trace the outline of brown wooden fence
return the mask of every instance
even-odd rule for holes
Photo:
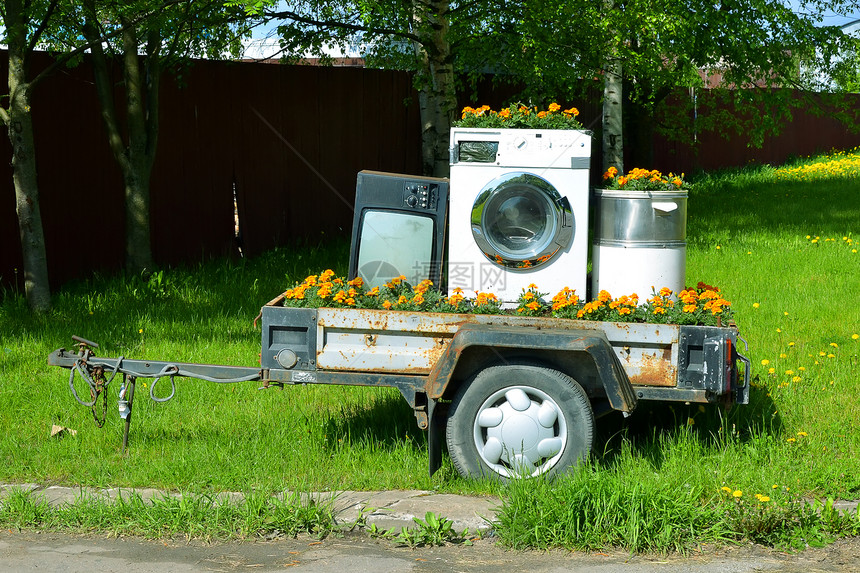
[[[166,77],[162,85],[159,147],[152,178],[153,253],[158,265],[169,265],[234,253],[234,190],[237,198],[245,253],[250,255],[300,239],[318,240],[322,235],[347,234],[351,226],[356,172],[367,169],[416,174],[420,172],[420,126],[416,98],[408,73],[380,70],[198,61],[179,78]],[[121,176],[108,148],[89,68],[86,64],[60,72],[36,89],[33,100],[41,205],[52,286],[99,271],[115,271],[122,267],[124,229]],[[745,164],[751,161],[779,162],[789,156],[860,145],[860,136],[853,136],[836,123],[801,117],[761,150],[748,150],[744,141],[727,142],[717,136],[701,136],[698,155],[677,143],[655,142],[655,168],[677,171]],[[9,160],[0,161],[0,285],[21,287],[21,256]],[[478,102],[499,106],[502,92],[485,89]],[[597,104],[580,104],[584,118],[600,113]],[[10,158],[8,139],[0,137],[0,157]],[[34,65],[45,65],[48,59],[37,59]]]

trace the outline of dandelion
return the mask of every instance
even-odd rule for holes
[[[734,498],[738,498],[742,497],[743,493],[742,490],[734,490],[732,493],[732,494]]]
[[[723,486],[720,490],[726,493],[732,493],[732,489],[726,486]],[[776,487],[775,485],[774,487]]]
[[[143,333],[143,329],[141,327],[139,330],[139,334],[142,334]]]
[[[770,497],[760,494],[755,494],[756,499],[760,502],[764,503],[770,501]]]
[[[796,439],[792,437],[793,438],[789,438],[786,440],[788,443],[792,443],[796,442]]]
[[[805,437],[809,435],[805,432],[805,431],[801,431],[797,433],[798,436]]]
[[[838,348],[838,344],[834,342],[831,342],[830,345],[831,347]]]
[[[753,308],[757,308],[756,309],[760,307],[760,303],[756,302],[752,304]]]
[[[764,366],[766,366],[771,363],[770,362],[768,359],[764,359],[761,361],[761,365]]]
[[[860,335],[856,334],[852,334],[851,338],[854,340],[856,340],[860,339]]]

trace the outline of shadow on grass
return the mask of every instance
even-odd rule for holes
[[[427,447],[427,434],[418,428],[413,411],[401,396],[391,390],[368,405],[342,408],[339,416],[330,416],[325,424],[327,446],[334,447],[340,439],[354,443],[364,443],[373,444],[387,449],[399,443],[407,443],[413,450],[424,451]]]
[[[330,267],[345,276],[348,263],[349,243],[346,238],[319,245],[296,245],[274,249],[252,259],[232,260],[221,259],[202,262],[196,265],[157,270],[147,276],[95,275],[87,280],[70,282],[53,296],[53,311],[42,315],[31,314],[22,296],[5,293],[0,303],[0,317],[7,335],[28,336],[49,341],[54,346],[71,346],[71,335],[76,334],[104,345],[103,352],[134,348],[135,340],[144,323],[174,339],[178,345],[216,343],[227,337],[259,337],[259,327],[255,334],[251,325],[261,306],[307,276]],[[232,332],[237,325],[241,326],[241,332]]]
[[[690,432],[702,449],[722,447],[727,443],[746,443],[759,436],[782,436],[783,424],[775,404],[764,388],[752,387],[749,405],[735,405],[728,411],[721,405],[676,404],[655,402],[640,402],[633,414],[626,419],[619,413],[604,417],[598,423],[595,444],[596,458],[601,465],[610,466],[623,452],[622,444],[628,445],[633,454],[645,460],[655,469],[660,469],[665,461],[667,442],[671,441],[681,432]]]

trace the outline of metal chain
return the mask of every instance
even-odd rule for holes
[[[92,414],[98,428],[102,428],[106,422],[107,406],[107,394],[106,390],[107,384],[104,374],[103,368],[99,366],[93,369],[93,374],[92,378],[94,382],[94,387],[91,387],[91,396],[93,399]],[[103,395],[103,400],[102,417],[99,419],[96,405],[98,401],[99,394]]]

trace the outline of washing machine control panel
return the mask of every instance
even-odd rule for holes
[[[407,181],[404,186],[403,201],[406,206],[417,209],[431,210],[435,210],[438,204],[439,192],[439,184],[422,182],[411,182]]]

